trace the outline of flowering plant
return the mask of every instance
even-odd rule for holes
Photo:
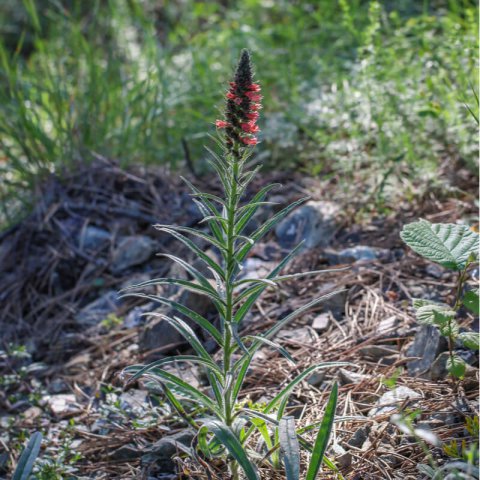
[[[298,480],[300,473],[300,446],[313,453],[305,479],[314,480],[323,461],[331,468],[336,468],[324,455],[334,418],[338,385],[333,386],[322,422],[297,430],[293,417],[284,414],[293,388],[316,370],[345,365],[341,362],[313,365],[289,382],[261,409],[248,409],[238,400],[254,354],[263,346],[275,348],[290,361],[295,363],[289,353],[272,339],[279,330],[333,293],[315,299],[278,321],[261,335],[242,335],[241,324],[262,293],[280,282],[306,275],[316,275],[324,272],[316,271],[287,275],[279,274],[301,247],[297,245],[265,278],[241,278],[242,265],[254,245],[294,208],[306,199],[295,202],[274,215],[248,237],[245,230],[258,208],[267,203],[264,198],[276,185],[266,185],[249,201],[243,201],[246,189],[259,169],[247,170],[247,162],[257,141],[259,111],[261,107],[260,85],[254,82],[249,53],[243,51],[226,97],[225,119],[215,121],[218,131],[222,133],[218,142],[223,152],[221,158],[212,152],[211,164],[217,174],[223,188],[223,197],[201,192],[186,180],[211,233],[180,226],[155,225],[158,230],[168,233],[181,242],[205,263],[212,275],[214,281],[180,258],[170,255],[165,255],[186,270],[191,280],[159,278],[129,288],[137,289],[152,285],[175,285],[208,297],[216,308],[220,322],[218,329],[204,317],[183,305],[165,297],[135,292],[127,294],[147,298],[171,307],[208,333],[217,344],[221,354],[221,361],[217,362],[206,350],[190,325],[180,317],[159,315],[186,338],[196,354],[164,358],[145,366],[137,365],[126,369],[132,380],[144,377],[159,383],[167,399],[178,413],[197,432],[191,454],[211,458],[220,456],[227,460],[232,479],[239,479],[239,466],[249,480],[258,480],[258,465],[269,463],[275,468],[285,468],[287,480]],[[167,363],[190,362],[205,368],[208,379],[210,391],[199,390],[163,368]],[[223,258],[220,266],[193,242],[190,236],[200,238],[218,250]],[[319,428],[314,446],[303,437],[301,433]],[[260,450],[253,448],[252,435],[256,430],[263,440]],[[193,404],[203,414],[192,414],[186,404]]]

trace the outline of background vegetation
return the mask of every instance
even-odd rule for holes
[[[265,96],[260,153],[274,168],[303,168],[310,174],[341,172],[347,180],[355,171],[382,190],[390,180],[432,177],[445,162],[464,165],[477,174],[477,126],[464,104],[478,112],[476,96],[478,69],[478,7],[467,0],[382,2],[354,0],[322,1],[252,0],[232,1],[80,0],[7,0],[0,4],[0,157],[3,221],[12,221],[32,200],[32,190],[45,173],[62,171],[100,155],[118,160],[123,165],[140,163],[178,167],[184,165],[186,147],[196,172],[205,171],[203,146],[214,129],[215,111],[222,107],[221,91],[243,46],[251,49]]]

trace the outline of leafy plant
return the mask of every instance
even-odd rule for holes
[[[193,193],[193,200],[204,216],[203,223],[208,225],[210,232],[179,226],[156,225],[156,229],[169,234],[189,248],[206,266],[211,274],[209,278],[184,260],[169,254],[165,256],[178,264],[187,271],[192,280],[158,278],[128,288],[136,290],[152,285],[174,285],[208,297],[216,308],[220,322],[219,329],[192,309],[165,297],[137,292],[127,294],[149,299],[171,307],[188,319],[190,323],[179,317],[154,313],[178,331],[190,344],[196,355],[181,355],[171,358],[164,358],[149,364],[128,367],[125,372],[131,375],[130,381],[143,377],[160,384],[166,397],[182,418],[196,430],[196,449],[207,458],[222,457],[227,459],[232,477],[238,480],[240,467],[249,480],[259,479],[257,465],[268,463],[278,469],[282,460],[288,480],[298,479],[300,472],[300,446],[313,453],[307,476],[309,480],[315,479],[323,461],[331,468],[336,468],[324,455],[334,418],[338,386],[333,386],[322,423],[298,430],[293,418],[285,415],[289,397],[295,387],[316,370],[345,365],[341,362],[330,362],[311,366],[286,385],[263,408],[246,408],[240,400],[243,385],[254,354],[263,346],[276,349],[292,363],[293,359],[286,350],[272,339],[279,330],[332,294],[316,298],[278,321],[261,335],[242,335],[241,324],[266,288],[274,288],[281,282],[307,275],[319,275],[321,271],[282,275],[281,271],[299,250],[300,245],[293,250],[263,279],[242,277],[242,264],[255,244],[304,199],[295,202],[278,212],[247,237],[245,232],[250,221],[261,206],[268,204],[265,197],[276,185],[266,185],[249,201],[244,200],[246,189],[260,167],[249,170],[252,148],[257,142],[257,121],[261,104],[260,85],[254,81],[248,52],[244,49],[226,97],[225,118],[216,122],[217,129],[224,131],[224,135],[219,135],[217,143],[222,151],[222,157],[211,151],[211,163],[223,188],[223,197],[201,192],[185,179]],[[209,394],[194,387],[162,367],[173,362],[190,362],[200,365],[206,371],[210,388]],[[192,324],[206,331],[216,343],[221,353],[221,361],[217,361],[208,353],[192,328]],[[220,252],[223,260],[219,266],[190,237],[201,240]],[[301,433],[319,427],[315,445],[311,444]],[[255,450],[251,440],[255,430],[263,440],[261,450]],[[192,402],[196,409],[193,415],[187,406]]]
[[[456,319],[458,311],[463,305],[474,314],[479,315],[479,289],[464,291],[469,267],[477,262],[479,247],[479,234],[465,225],[447,224],[432,224],[425,220],[421,220],[405,226],[401,233],[401,239],[417,253],[427,259],[435,262],[446,268],[459,272],[455,292],[455,302],[453,306],[424,299],[413,299],[413,305],[416,311],[417,322],[422,325],[431,325],[437,327],[444,336],[448,338],[450,356],[447,362],[447,369],[452,376],[463,379],[466,369],[466,365],[463,359],[454,352],[455,341],[459,341],[467,348],[474,350],[479,350],[479,334],[471,331],[461,332]]]

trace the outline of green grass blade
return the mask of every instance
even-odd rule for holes
[[[316,438],[312,455],[305,480],[315,480],[320,469],[329,440],[334,420],[338,394],[338,386],[335,382],[327,404],[321,426]]]
[[[295,429],[295,422],[293,417],[289,416],[285,416],[280,420],[278,428],[280,446],[283,456],[287,480],[298,480],[300,473],[300,449]]]
[[[19,459],[17,466],[13,475],[12,480],[27,480],[29,477],[33,468],[34,463],[37,457],[40,450],[42,439],[42,434],[39,432],[35,432],[31,437],[26,447],[23,451]]]

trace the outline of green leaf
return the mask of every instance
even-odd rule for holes
[[[456,312],[452,310],[447,306],[440,305],[436,304],[429,304],[421,306],[417,309],[416,314],[417,322],[422,325],[429,325],[442,326],[448,323],[455,318]]]
[[[257,340],[266,345],[279,351],[291,364],[295,366],[296,364],[295,360],[293,358],[285,348],[278,344],[268,339],[263,337],[260,335],[249,335],[251,336],[246,336],[245,339],[250,339]],[[249,354],[248,350],[247,353]]]
[[[479,235],[467,226],[454,224],[432,224],[424,220],[409,224],[404,227],[400,235],[404,242],[416,252],[425,258],[440,264],[446,268],[457,270],[463,269],[467,263],[469,258],[473,254],[476,258],[479,248]]]
[[[278,393],[266,406],[263,410],[263,413],[268,413],[279,403],[284,399],[286,395],[289,395],[296,385],[297,385],[303,380],[317,370],[335,367],[340,367],[352,365],[347,362],[325,362],[325,363],[314,365],[308,368],[300,374]]]
[[[305,197],[289,205],[276,214],[270,219],[257,229],[250,237],[255,243],[259,240],[275,226],[279,222],[288,215],[288,213],[302,203],[303,203],[310,197]],[[236,259],[240,263],[245,259],[252,247],[249,243],[239,248],[239,249],[235,254]]]
[[[223,423],[217,420],[209,420],[204,423],[205,427],[209,429],[228,450],[231,455],[239,464],[243,470],[248,480],[260,480],[255,466],[250,461],[240,442],[231,429]]]
[[[41,445],[42,439],[42,434],[39,432],[35,432],[30,438],[28,443],[26,447],[23,451],[19,459],[17,466],[13,475],[12,480],[27,480],[29,477],[33,468],[34,463],[39,453]]]
[[[416,310],[423,306],[430,305],[434,305],[448,307],[446,306],[448,305],[437,302],[430,300],[418,298],[414,298],[413,300],[412,298],[412,305]]]
[[[473,313],[478,316],[480,314],[479,309],[480,311],[480,306],[479,289],[475,289],[477,290],[471,290],[466,292],[463,299],[463,305]]]
[[[168,306],[174,309],[178,312],[186,316],[191,320],[209,333],[221,348],[223,345],[223,339],[221,333],[207,319],[190,309],[179,303],[164,297],[137,292],[135,293],[130,293],[122,295],[121,298],[131,296],[148,299]]]
[[[285,416],[280,420],[278,428],[279,441],[284,461],[287,480],[298,480],[300,473],[300,450],[295,428],[295,422],[293,417],[289,416]]]
[[[210,410],[220,418],[223,418],[223,414],[216,404],[206,395],[177,376],[159,368],[154,368],[149,371],[144,376],[161,384],[166,384],[180,393],[184,396],[196,402]],[[144,367],[140,365],[141,366],[131,366],[126,368],[124,372],[135,374],[137,370],[138,370]]]
[[[307,473],[305,480],[314,480],[316,479],[322,463],[324,459],[324,456],[331,432],[335,416],[338,392],[338,385],[335,383],[329,398],[325,411],[321,426],[318,432]]]
[[[480,348],[480,333],[474,332],[463,332],[458,335],[459,340],[464,344],[464,346],[472,350],[478,351]]]
[[[447,370],[450,374],[456,378],[462,379],[464,377],[466,370],[466,364],[462,358],[457,355],[453,355],[453,357],[448,357],[446,365]]]
[[[221,266],[200,249],[193,241],[181,233],[170,229],[170,230],[164,228],[163,230],[181,242],[194,253],[208,266],[217,272],[218,275],[225,281],[225,275],[223,270]]]

